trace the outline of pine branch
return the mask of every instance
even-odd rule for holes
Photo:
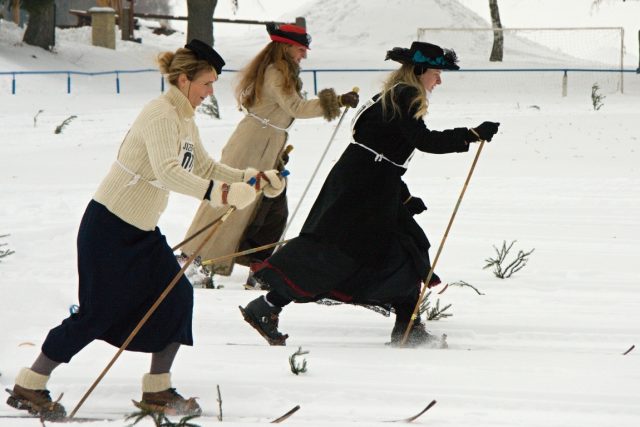
[[[223,420],[222,401],[220,389],[219,385],[217,385],[218,400],[217,398],[219,410],[219,411],[218,419],[221,423]]]
[[[436,302],[435,307],[428,311],[426,317],[428,321],[434,321],[439,320],[443,318],[451,317],[453,314],[444,312],[451,307],[451,304],[448,304],[441,309],[439,302],[439,298]]]
[[[425,314],[426,319],[431,321],[435,321],[444,318],[450,317],[454,314],[448,313],[444,313],[453,305],[449,304],[442,308],[440,308],[439,299],[436,300],[435,307],[431,308],[431,303],[429,298],[432,292],[433,291],[428,291],[425,297],[420,306],[419,314]]]
[[[220,112],[219,105],[215,96],[214,95],[210,95],[207,102],[201,103],[200,107],[200,111],[216,119],[220,119]]]
[[[199,415],[191,415],[183,417],[176,423],[170,421],[164,412],[157,412],[146,409],[140,409],[139,411],[131,414],[124,419],[127,420],[135,418],[135,421],[126,427],[131,427],[143,419],[150,417],[153,421],[156,427],[200,427],[199,425],[188,422],[195,418],[199,417]]]
[[[307,361],[303,357],[302,363],[298,364],[296,361],[296,357],[304,355],[309,353],[309,351],[302,351],[302,347],[299,347],[298,350],[289,357],[289,361],[292,373],[298,375],[307,371]]]
[[[535,248],[528,252],[526,252],[519,250],[515,260],[514,260],[505,267],[502,266],[502,265],[511,249],[516,241],[515,239],[507,248],[506,241],[504,241],[500,250],[494,244],[493,246],[496,253],[496,258],[489,258],[485,259],[486,265],[482,268],[485,269],[491,267],[495,268],[493,272],[495,276],[502,279],[511,277],[516,272],[522,269],[527,264],[528,256],[534,252]]]
[[[473,289],[478,295],[485,295],[485,294],[481,292],[475,287],[464,281],[460,281],[458,282],[454,282],[447,285],[463,287],[469,287]]]
[[[59,125],[56,128],[54,132],[55,134],[59,134],[63,132],[64,127],[68,125],[73,119],[77,118],[77,116],[75,115],[71,115],[73,116],[70,116],[66,119]]]
[[[16,252],[10,249],[6,249],[4,250],[0,250],[0,259],[6,257],[15,253]],[[0,238],[8,237],[9,235],[10,234],[6,234],[4,235],[0,235]],[[7,243],[2,243],[1,245],[0,243],[0,247],[5,246],[7,246]]]
[[[38,111],[33,118],[34,128],[36,127],[37,123],[37,119],[39,115],[43,112],[45,111],[43,110],[38,110]]]

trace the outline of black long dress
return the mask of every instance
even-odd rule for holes
[[[329,174],[298,236],[265,261],[254,277],[280,294],[298,302],[312,301],[327,297],[341,301],[361,304],[384,305],[418,295],[420,281],[425,279],[430,267],[428,239],[403,203],[410,194],[401,178],[407,169],[401,167],[415,150],[437,154],[468,151],[468,131],[465,127],[436,132],[429,130],[422,119],[412,118],[416,107],[410,105],[417,89],[407,85],[398,85],[393,90],[402,113],[388,121],[383,119],[381,102],[375,102],[359,116],[354,126],[354,141],[370,149],[351,143],[346,149]]]

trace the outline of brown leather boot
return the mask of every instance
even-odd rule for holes
[[[66,416],[66,409],[57,401],[52,401],[49,390],[33,390],[25,388],[16,384],[12,390],[6,389],[10,396],[7,400],[8,405],[20,410],[26,410],[31,414],[39,416],[45,420],[58,420]]]
[[[161,412],[170,415],[200,415],[203,411],[194,398],[184,399],[176,390],[175,388],[170,388],[165,390],[157,392],[143,392],[142,396],[141,405],[147,409],[157,412]]]

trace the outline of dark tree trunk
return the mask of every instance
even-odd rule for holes
[[[49,50],[55,45],[55,7],[54,0],[22,0],[22,6],[29,14],[27,26],[23,38],[23,42]]]
[[[490,61],[495,62],[501,62],[503,59],[504,39],[504,35],[503,31],[494,31],[494,40],[492,49],[490,57]],[[489,4],[492,23],[492,28],[497,28],[502,29],[502,25],[500,19],[498,3],[496,2],[499,0],[489,0]]]
[[[195,38],[200,40],[213,46],[214,42],[213,29],[213,19],[214,11],[217,5],[217,0],[187,0],[188,16],[187,43],[188,42]]]

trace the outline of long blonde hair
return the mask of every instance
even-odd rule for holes
[[[416,113],[412,117],[418,119],[422,117],[427,113],[428,107],[428,102],[425,88],[414,73],[413,65],[407,64],[403,64],[400,68],[390,74],[388,78],[384,81],[381,96],[381,100],[383,116],[388,121],[402,114],[400,107],[397,102],[396,89],[398,84],[403,84],[416,88],[416,94],[410,103],[410,109],[417,105]]]
[[[161,72],[173,86],[177,86],[178,78],[183,72],[191,82],[198,74],[204,71],[213,71],[217,78],[217,73],[214,67],[205,60],[199,60],[190,49],[180,48],[173,52],[168,51],[159,53],[156,59]]]
[[[235,89],[235,94],[238,104],[243,106],[249,108],[259,102],[263,91],[265,72],[268,66],[273,64],[278,71],[280,71],[284,79],[282,88],[286,95],[295,91],[299,93],[302,87],[299,75],[300,67],[293,60],[288,52],[289,45],[284,43],[276,42],[270,42],[266,47],[262,49],[246,67],[240,72],[239,81]]]

